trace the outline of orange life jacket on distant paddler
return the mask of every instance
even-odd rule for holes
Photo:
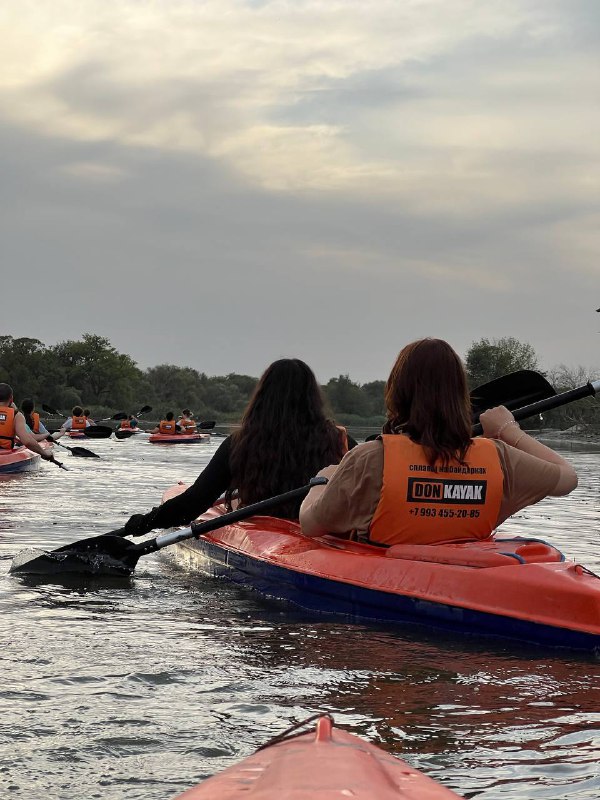
[[[87,426],[87,418],[84,416],[72,416],[71,419],[72,423],[71,426],[71,430],[84,430]]]
[[[0,405],[0,449],[8,450],[12,450],[14,446],[16,433],[15,428],[15,410],[8,406]]]
[[[164,434],[174,434],[177,432],[176,427],[176,423],[174,419],[169,421],[165,420],[161,420],[159,424],[159,433]]]
[[[120,425],[120,429],[123,430],[127,430],[132,429],[131,421],[128,419],[121,421]]]
[[[39,413],[35,412],[31,412],[31,416],[32,424],[31,429],[34,434],[38,434],[40,431],[40,418]]]
[[[182,418],[179,420],[179,424],[181,427],[183,433],[190,434],[196,433],[197,428],[196,427],[196,423],[193,419],[187,418]]]
[[[503,473],[496,447],[490,439],[474,438],[467,452],[464,466],[454,460],[444,467],[439,461],[432,466],[428,463],[424,449],[405,435],[396,435],[381,435],[384,451],[383,483],[380,499],[371,523],[369,535],[371,541],[388,545],[400,543],[424,544],[485,539],[489,537],[496,525],[503,494]]]

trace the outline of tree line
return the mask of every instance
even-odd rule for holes
[[[153,406],[155,418],[171,410],[178,413],[183,407],[191,408],[198,419],[216,418],[223,423],[238,421],[257,383],[258,377],[234,373],[218,376],[209,376],[192,368],[171,364],[163,364],[142,370],[130,356],[118,352],[106,337],[85,333],[80,340],[69,340],[49,347],[37,339],[0,336],[0,381],[13,385],[17,402],[28,396],[34,399],[39,407],[43,403],[67,413],[75,404],[87,407],[97,416],[110,416],[116,409],[132,412],[146,404]],[[573,388],[598,377],[599,373],[580,366],[573,368],[562,365],[544,371],[533,347],[512,337],[497,339],[483,338],[472,343],[465,355],[465,362],[471,388],[520,369],[531,369],[542,372],[558,392]],[[360,384],[346,374],[330,379],[322,388],[332,415],[342,424],[380,427],[385,418],[384,395],[385,380],[378,380]],[[600,426],[600,406],[593,397],[547,413],[545,420],[532,421],[531,426],[543,424],[564,429],[576,424]]]

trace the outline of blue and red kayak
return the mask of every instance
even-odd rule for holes
[[[179,553],[200,570],[253,588],[270,597],[286,600],[313,611],[342,614],[352,619],[415,624],[466,634],[502,637],[549,646],[600,651],[600,578],[582,565],[567,561],[560,551],[542,540],[519,537],[446,545],[397,545],[385,548],[328,535],[316,538],[303,537],[298,523],[270,517],[255,517],[176,544]],[[216,505],[199,519],[207,519],[223,513],[223,506]],[[181,484],[166,491],[163,501],[187,488]]]
[[[347,798],[354,800],[460,800],[460,796],[437,783],[398,758],[354,735],[334,727],[330,717],[324,716],[318,720],[314,732],[282,738],[260,749],[252,755],[178,796],[177,800],[335,800]]]
[[[41,459],[40,455],[22,445],[9,450],[0,449],[0,475],[26,472],[38,469]]]

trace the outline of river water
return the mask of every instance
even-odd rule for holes
[[[13,555],[27,546],[52,548],[121,526],[130,514],[148,510],[173,482],[193,480],[222,440],[190,446],[156,446],[141,436],[120,442],[112,440],[86,442],[102,459],[81,459],[64,452],[68,473],[44,463],[37,474],[2,478],[0,489],[0,798],[165,800],[240,759],[269,738],[317,711],[330,711],[340,726],[371,740],[465,797],[489,800],[581,800],[600,797],[600,663],[591,656],[373,625],[358,625],[319,616],[261,598],[253,592],[189,572],[165,551],[142,558],[132,580],[76,586],[42,583],[7,574]],[[594,571],[600,572],[600,452],[568,450],[580,476],[579,488],[569,498],[546,500],[504,524],[502,532],[542,536]]]

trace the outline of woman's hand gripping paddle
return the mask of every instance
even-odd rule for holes
[[[122,529],[106,534],[81,540],[49,552],[37,553],[25,550],[15,556],[10,569],[10,573],[39,574],[84,573],[99,576],[122,576],[132,574],[140,557],[187,539],[196,538],[211,531],[249,518],[277,506],[306,495],[313,486],[327,483],[327,478],[315,477],[307,485],[199,523],[195,522],[188,528],[166,532],[153,539],[136,544],[122,537]]]

